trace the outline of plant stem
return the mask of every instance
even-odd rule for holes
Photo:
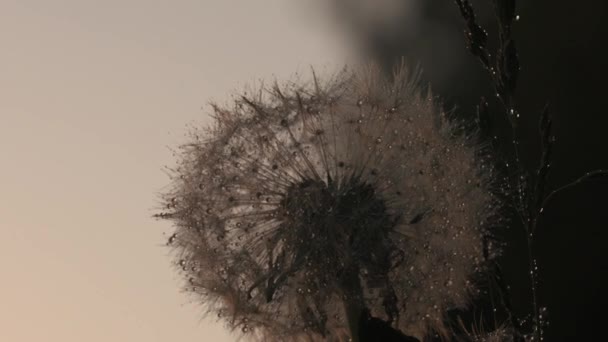
[[[363,303],[363,293],[358,274],[358,268],[353,267],[347,272],[342,281],[341,286],[343,294],[344,308],[350,332],[352,342],[360,342],[359,333],[359,326],[362,314],[363,314],[365,307]]]

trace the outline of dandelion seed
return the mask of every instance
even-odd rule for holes
[[[173,182],[174,187],[164,197],[176,229],[171,246],[178,252],[181,266],[196,262],[197,272],[185,272],[200,291],[196,293],[203,305],[243,333],[269,340],[325,339],[352,334],[354,317],[366,310],[404,332],[421,338],[432,332],[445,332],[444,313],[451,308],[466,306],[477,291],[472,280],[483,261],[483,237],[497,207],[496,198],[492,192],[491,166],[482,161],[474,137],[457,133],[459,127],[447,118],[430,94],[422,95],[415,85],[416,80],[404,67],[396,71],[393,82],[384,79],[376,67],[363,71],[344,71],[325,84],[315,77],[313,86],[294,83],[262,90],[257,96],[242,97],[231,107],[214,106],[215,122],[203,135],[195,131],[196,141],[184,147]]]

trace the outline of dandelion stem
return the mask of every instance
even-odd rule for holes
[[[365,308],[363,302],[363,293],[358,274],[358,269],[353,267],[344,275],[341,285],[344,301],[344,307],[352,341],[355,342],[359,342],[359,326],[360,320]]]

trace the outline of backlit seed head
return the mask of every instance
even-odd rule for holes
[[[485,162],[474,136],[465,133],[446,115],[429,93],[421,93],[407,68],[397,70],[390,81],[384,78],[375,66],[355,71],[345,70],[324,83],[315,76],[310,84],[293,83],[261,89],[256,95],[238,97],[231,107],[214,106],[214,124],[206,129],[192,131],[191,142],[183,146],[171,189],[163,197],[169,212],[163,217],[172,220],[177,228],[170,245],[187,265],[195,264],[201,267],[184,269],[185,276],[197,285],[195,294],[210,312],[219,313],[233,329],[261,339],[296,340],[305,336],[321,339],[348,336],[347,309],[368,307],[373,316],[384,319],[407,334],[423,337],[430,331],[445,332],[444,313],[451,308],[467,306],[475,289],[474,275],[484,267],[483,241],[499,204],[493,192],[492,166]]]

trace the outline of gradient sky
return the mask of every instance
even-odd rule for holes
[[[287,78],[296,71],[308,72],[309,65],[340,67],[350,53],[321,8],[295,0],[162,0],[1,0],[0,7],[0,229],[3,237],[0,241],[0,341],[72,342],[119,341],[234,341],[236,337],[228,335],[214,319],[201,321],[200,309],[189,303],[188,297],[179,291],[180,280],[171,266],[167,248],[163,248],[171,224],[150,219],[157,202],[156,194],[170,181],[161,168],[175,162],[167,147],[181,143],[187,123],[206,121],[209,100],[224,101],[230,93],[259,78]]]

